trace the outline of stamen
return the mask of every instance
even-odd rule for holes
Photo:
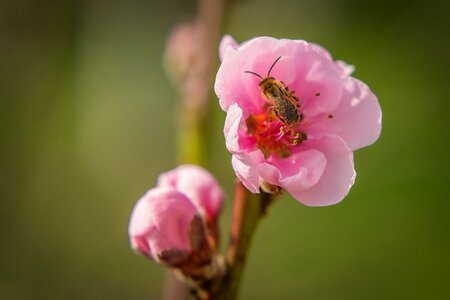
[[[291,127],[284,124],[276,117],[273,107],[269,106],[264,112],[256,115],[252,114],[246,119],[247,133],[255,138],[256,144],[263,154],[265,158],[267,158],[274,154],[275,154],[282,158],[290,156],[291,152],[291,147],[298,145],[306,139],[306,135],[298,130],[299,126]],[[300,119],[304,119],[302,115]]]

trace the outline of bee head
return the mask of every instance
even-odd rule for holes
[[[260,88],[264,89],[265,90],[270,88],[273,84],[275,80],[275,78],[271,77],[267,77],[262,80],[261,80],[259,84]]]

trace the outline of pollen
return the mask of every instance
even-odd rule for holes
[[[272,155],[276,155],[282,158],[290,157],[292,148],[301,144],[307,138],[306,134],[292,127],[289,127],[280,122],[271,109],[267,109],[265,112],[258,114],[252,114],[246,119],[247,133],[254,138],[257,146],[264,155],[266,159]]]

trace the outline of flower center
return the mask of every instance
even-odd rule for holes
[[[296,126],[291,127],[284,124],[277,118],[273,110],[269,108],[261,114],[250,114],[246,120],[247,130],[247,134],[254,137],[257,146],[264,155],[266,159],[275,154],[282,158],[290,157],[291,153],[291,148],[294,146],[299,145],[308,138],[305,133],[299,131]]]

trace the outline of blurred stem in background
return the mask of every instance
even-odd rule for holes
[[[165,58],[166,69],[179,92],[181,100],[176,117],[178,123],[177,138],[177,161],[181,164],[191,163],[203,166],[207,165],[206,144],[206,119],[209,108],[208,102],[211,94],[212,80],[214,76],[214,69],[218,52],[217,47],[225,6],[225,0],[199,0],[195,20],[177,25],[168,40]],[[167,271],[164,295],[164,300],[178,300],[187,298],[187,287],[177,279],[171,271]]]
[[[207,161],[205,131],[207,114],[209,110],[208,104],[211,93],[212,80],[214,76],[214,69],[218,52],[217,47],[225,4],[225,0],[199,0],[197,16],[195,20],[181,23],[176,26],[168,39],[165,60],[167,72],[178,90],[181,97],[181,102],[176,117],[178,124],[177,138],[178,163],[193,163],[205,166]]]
[[[178,124],[178,138],[177,143],[178,163],[182,164],[189,163],[206,166],[207,160],[205,130],[207,126],[206,120],[209,109],[208,103],[211,94],[212,80],[214,76],[214,68],[218,51],[218,42],[225,6],[225,0],[199,0],[197,17],[194,21],[181,23],[174,28],[168,40],[165,58],[166,70],[181,95],[181,102],[176,117]],[[213,295],[214,299],[230,300],[236,298],[252,236],[261,218],[265,214],[267,206],[272,201],[272,196],[263,192],[257,195],[251,194],[239,181],[236,185],[230,241],[227,254],[227,260],[228,270],[217,295]],[[186,299],[188,288],[175,277],[171,271],[167,271],[164,295],[164,300],[177,300]]]

